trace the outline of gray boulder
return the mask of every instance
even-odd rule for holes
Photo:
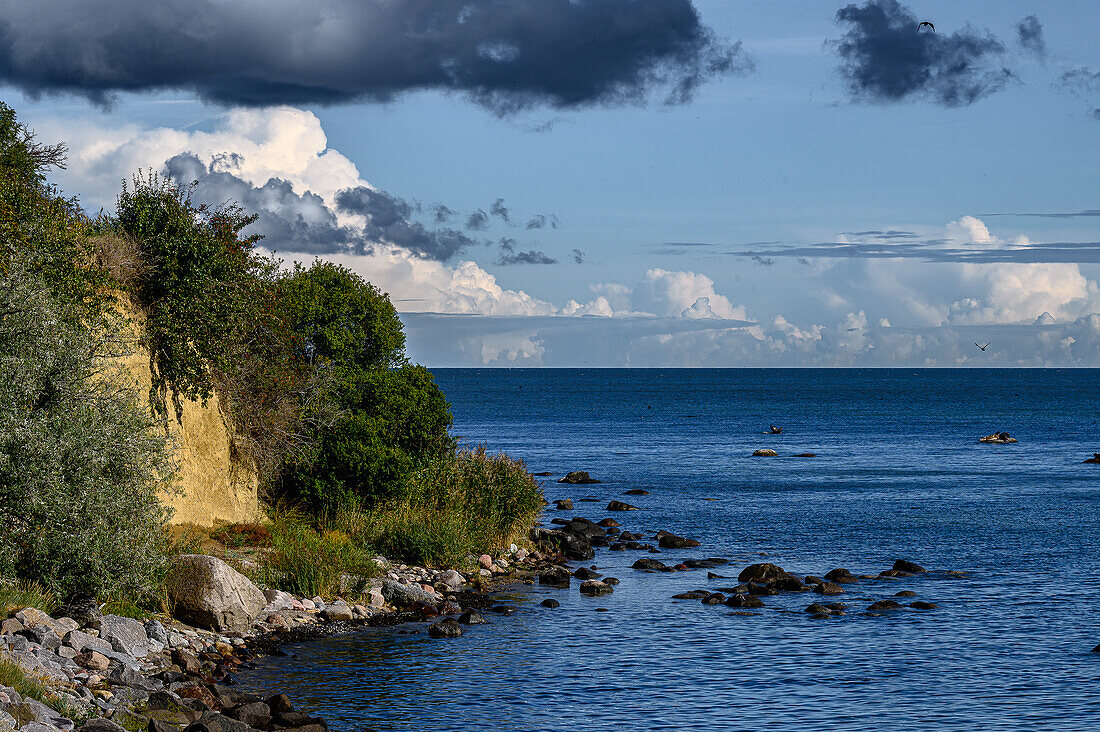
[[[125,729],[114,722],[106,719],[93,719],[79,728],[76,732],[125,732]]]
[[[176,560],[167,578],[168,595],[174,606],[174,615],[182,621],[217,631],[247,632],[267,602],[265,596],[248,578],[233,569],[221,559],[203,555],[180,555]]]
[[[110,643],[114,651],[133,658],[143,658],[151,652],[149,637],[143,624],[140,620],[112,615],[105,615],[100,618],[99,625],[100,639]]]
[[[420,587],[412,585],[404,585],[393,580],[385,579],[381,591],[386,601],[397,607],[405,607],[417,602],[435,603],[438,598]]]

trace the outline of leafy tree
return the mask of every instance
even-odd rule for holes
[[[41,279],[16,268],[0,276],[0,577],[38,580],[61,595],[117,593],[139,598],[152,592],[165,565],[162,527],[168,515],[157,498],[174,473],[164,437],[159,434],[133,388],[110,365],[109,357],[121,355],[122,346],[111,331],[80,321],[52,296]]]

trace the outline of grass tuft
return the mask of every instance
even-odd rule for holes
[[[12,582],[0,582],[0,618],[5,618],[27,607],[33,607],[51,615],[61,606],[55,594],[37,581],[17,580]]]
[[[14,689],[21,697],[33,699],[53,709],[60,714],[74,721],[79,725],[88,718],[88,712],[84,709],[65,698],[55,693],[45,682],[30,675],[21,667],[8,659],[0,658],[0,685]]]

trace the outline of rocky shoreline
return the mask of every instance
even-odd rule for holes
[[[486,621],[482,613],[511,614],[512,607],[495,604],[494,596],[516,582],[562,588],[579,579],[579,593],[594,597],[613,593],[621,579],[601,575],[596,566],[570,566],[594,559],[597,550],[645,553],[629,567],[645,573],[707,571],[699,589],[677,593],[672,599],[724,605],[746,615],[764,606],[769,595],[805,592],[822,596],[804,609],[810,617],[824,619],[846,614],[849,606],[834,600],[851,585],[894,580],[925,574],[925,568],[902,558],[878,575],[855,575],[841,567],[818,576],[793,574],[771,563],[750,564],[737,575],[737,584],[714,582],[733,578],[713,571],[732,563],[725,557],[688,558],[667,562],[650,555],[699,547],[701,542],[666,531],[631,533],[610,517],[596,521],[572,515],[529,530],[534,551],[512,545],[494,556],[481,555],[473,571],[437,570],[379,561],[381,576],[365,580],[355,578],[361,603],[296,597],[278,590],[262,590],[221,560],[203,555],[182,555],[167,582],[176,618],[144,621],[99,613],[95,605],[65,609],[70,614],[51,617],[33,608],[23,609],[0,624],[0,660],[14,661],[31,676],[47,681],[56,698],[91,720],[82,726],[43,704],[0,685],[0,732],[89,732],[146,729],[152,732],[246,732],[274,730],[327,731],[325,721],[294,709],[292,701],[282,694],[253,695],[235,690],[235,673],[259,655],[281,655],[281,645],[351,631],[356,628],[428,621],[427,634],[434,638],[453,638]],[[862,612],[873,615],[906,609],[926,612],[938,606],[904,590],[876,600]],[[637,507],[612,500],[606,511],[639,511]],[[558,500],[558,511],[572,510],[572,499]],[[945,578],[960,578],[962,572],[935,572]],[[544,608],[559,606],[553,598],[542,601]]]

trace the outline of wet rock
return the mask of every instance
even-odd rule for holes
[[[574,506],[571,499],[564,499],[555,501],[555,506],[556,510],[573,510]]]
[[[897,602],[893,600],[882,600],[874,603],[868,607],[868,612],[880,612],[900,609],[902,606]]]
[[[666,533],[658,539],[658,546],[662,548],[679,549],[697,547],[701,546],[700,542],[696,540],[683,537],[668,533]]]
[[[776,565],[768,563],[760,563],[747,566],[738,576],[738,582],[755,582],[762,583],[772,580],[776,580],[787,576],[786,571]]]
[[[825,581],[814,586],[814,592],[818,594],[827,595],[834,595],[843,594],[844,592],[843,588],[838,584],[833,582]]]
[[[631,565],[632,569],[662,571],[666,572],[673,570],[660,561],[655,559],[647,558],[640,558]]]
[[[694,600],[702,599],[713,593],[703,590],[696,590],[677,594],[672,596],[673,599]]]
[[[452,638],[460,636],[464,633],[461,624],[453,619],[447,619],[430,625],[428,629],[428,635],[432,638]]]
[[[271,709],[266,703],[260,702],[252,702],[240,706],[227,713],[227,715],[253,728],[265,729],[271,723],[273,715]]]
[[[725,601],[725,605],[735,608],[757,608],[764,607],[765,603],[758,597],[740,594],[734,594]]]
[[[465,625],[488,624],[486,618],[476,611],[468,610],[458,617],[458,622]]]
[[[621,524],[615,520],[611,518],[606,518],[598,522],[598,525],[605,528],[621,527]]]
[[[834,582],[838,584],[855,584],[859,582],[858,578],[853,575],[849,570],[841,568],[832,570],[824,576],[824,580]]]
[[[538,477],[551,477],[554,473],[550,471],[541,471],[539,472],[532,473],[533,476]]]
[[[439,614],[449,616],[462,614],[462,607],[456,602],[452,601],[445,601],[438,606]]]
[[[566,525],[569,523],[569,519],[561,518],[555,518],[551,519],[550,523],[556,525]]]
[[[558,587],[570,587],[571,576],[567,569],[560,567],[552,567],[539,575],[539,584]]]
[[[643,495],[652,495],[649,491],[642,489],[631,489],[623,492],[624,495],[634,496]]]
[[[615,586],[620,584],[620,580],[617,578],[608,576],[610,577],[604,577],[602,581],[611,586]]]
[[[613,593],[613,588],[609,585],[598,580],[586,580],[580,586],[580,593],[590,596],[601,596]]]
[[[760,596],[769,596],[778,594],[778,590],[775,588],[774,583],[764,583],[748,582],[748,594]]]
[[[805,612],[813,614],[821,614],[830,615],[834,613],[835,611],[824,605],[817,603],[813,603],[805,608]]]
[[[504,616],[512,615],[514,612],[514,608],[510,606],[504,605],[497,605],[490,608],[491,612]]]
[[[707,572],[707,579],[727,579],[728,577],[723,575],[712,572]]]
[[[751,456],[758,457],[773,457],[778,456],[776,451],[772,449],[765,448],[763,449],[758,449],[753,452]]]
[[[777,579],[771,584],[778,592],[804,592],[810,589],[799,577],[789,576],[788,577]]]
[[[450,590],[454,591],[460,589],[466,584],[465,579],[462,574],[454,570],[447,570],[439,577],[439,582],[444,585]]]
[[[1083,462],[1085,464],[1100,464],[1100,453],[1094,453],[1093,457],[1085,459]]]
[[[911,561],[904,559],[897,559],[892,568],[894,571],[911,573],[914,574],[927,572],[925,568]]]
[[[983,443],[1002,444],[1007,444],[1018,443],[1017,439],[1012,437],[1006,432],[996,432],[984,437],[979,438],[979,442]]]
[[[177,556],[167,579],[167,593],[174,606],[174,614],[179,619],[197,626],[222,631],[247,631],[267,603],[263,593],[247,578],[218,558],[191,554]]]
[[[619,512],[624,511],[632,511],[639,510],[638,508],[632,505],[615,500],[611,500],[607,506],[607,510]]]
[[[573,484],[589,484],[600,483],[600,481],[592,478],[588,472],[584,471],[571,471],[562,478],[558,480],[558,483]]]
[[[586,540],[590,540],[599,537],[606,537],[607,533],[607,529],[594,522],[582,517],[575,517],[562,527],[561,531],[572,534]]]
[[[560,607],[560,602],[555,599],[550,598],[543,600],[540,604],[541,606],[546,607],[552,609]]]
[[[715,605],[722,604],[726,598],[724,594],[715,592],[717,593],[708,593],[705,597],[701,599],[701,604],[706,605]]]
[[[823,578],[813,575],[806,575],[803,579],[804,583],[808,585],[815,585],[820,584],[825,581]]]
[[[925,601],[917,601],[910,603],[910,607],[915,609],[922,610],[930,610],[939,608],[936,603]]]
[[[591,569],[586,567],[580,567],[574,572],[572,576],[578,579],[584,580],[597,579],[602,575]]]
[[[902,598],[916,597],[917,593],[913,591],[905,590],[897,592],[893,595],[896,597],[904,597]]]
[[[806,452],[802,453],[796,454],[792,457],[805,458],[813,458],[818,456],[814,453],[810,452]]]

